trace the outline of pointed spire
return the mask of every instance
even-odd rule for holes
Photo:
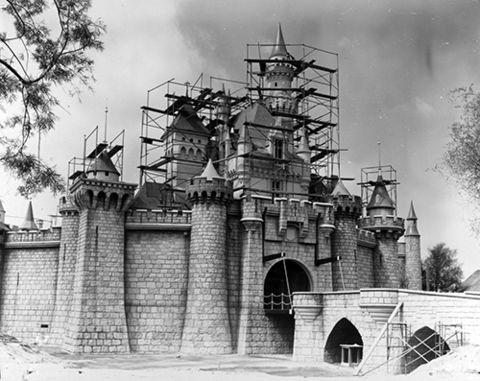
[[[407,219],[408,220],[417,220],[417,218],[414,208],[413,201],[411,201],[411,203],[409,213]]]
[[[0,223],[5,223],[5,210],[3,206],[1,199],[0,201]]]
[[[220,179],[223,177],[219,176],[219,175],[215,168],[211,159],[209,159],[209,160],[201,175],[197,177],[201,178],[205,178],[207,181],[211,181],[215,178]]]
[[[25,219],[22,225],[21,224],[21,229],[26,230],[38,230],[38,228],[34,220],[33,210],[32,203],[30,200],[29,203]]]
[[[385,183],[381,174],[379,174],[373,191],[369,202],[366,208],[369,213],[369,215],[373,215],[373,213],[386,214],[390,214],[394,212],[395,207],[393,202],[386,188]]]
[[[274,45],[271,53],[270,58],[271,59],[275,57],[282,57],[287,58],[289,54],[288,53],[285,43],[281,26],[279,22],[275,45]]]

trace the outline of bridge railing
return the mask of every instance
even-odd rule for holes
[[[283,311],[288,312],[292,307],[292,299],[290,294],[281,293],[279,294],[274,294],[273,293],[264,295],[264,308],[265,312],[273,311],[274,312],[279,312]]]

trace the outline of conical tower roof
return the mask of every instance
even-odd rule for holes
[[[26,230],[38,230],[38,226],[36,224],[34,220],[33,210],[32,203],[30,200],[29,203],[25,219],[22,225],[21,224],[21,229]]]
[[[385,183],[381,174],[379,174],[373,191],[369,202],[367,206],[367,210],[374,209],[383,209],[393,211],[395,207],[393,202],[385,186]]]
[[[5,212],[5,210],[3,206],[1,199],[0,201],[0,213]]]
[[[411,203],[409,213],[407,219],[408,220],[417,220],[417,218],[414,208],[413,201],[411,201]]]
[[[207,181],[211,181],[215,178],[220,179],[223,179],[222,178],[218,173],[215,168],[211,159],[209,159],[209,160],[201,175],[197,177],[201,178],[205,178]]]
[[[113,163],[109,156],[107,155],[105,151],[104,151],[96,158],[90,166],[87,171],[87,173],[92,172],[100,172],[100,171],[113,173],[117,175],[121,175],[120,174]]]
[[[332,196],[351,196],[351,194],[340,179],[339,179],[332,192]]]
[[[281,26],[279,22],[275,44],[272,49],[272,51],[270,55],[270,59],[272,59],[277,57],[281,57],[288,58],[289,55],[287,50],[286,47],[285,43]]]

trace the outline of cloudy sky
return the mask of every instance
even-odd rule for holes
[[[245,79],[244,55],[247,43],[271,43],[275,37],[277,24],[281,21],[286,43],[303,43],[339,53],[340,70],[341,146],[349,150],[342,154],[342,175],[360,179],[360,168],[377,163],[377,141],[382,141],[382,162],[396,167],[400,184],[398,190],[399,215],[407,215],[410,199],[414,201],[422,237],[423,256],[436,243],[443,242],[458,251],[466,276],[480,267],[479,238],[475,238],[469,227],[472,208],[459,195],[454,184],[433,169],[439,162],[449,139],[448,126],[459,117],[448,97],[449,90],[474,83],[480,90],[480,3],[476,1],[329,1],[243,0],[121,1],[93,0],[92,15],[101,18],[108,27],[104,52],[95,54],[96,62],[94,92],[83,92],[80,99],[68,97],[66,90],[58,89],[64,110],[59,110],[57,129],[42,140],[42,155],[66,175],[68,159],[82,154],[82,138],[97,125],[103,126],[105,105],[109,108],[108,119],[110,136],[126,129],[125,180],[138,182],[139,140],[141,116],[140,108],[145,102],[147,89],[173,77],[180,82],[194,81],[200,73],[236,79]],[[21,223],[28,203],[16,195],[16,181],[2,174],[3,181],[0,194],[11,223]],[[46,218],[56,212],[56,199],[47,193],[33,199],[36,217]],[[350,191],[359,195],[360,190],[354,181],[346,184]]]

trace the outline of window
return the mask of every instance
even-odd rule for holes
[[[274,151],[273,154],[275,158],[283,159],[283,140],[279,139],[274,139],[273,144]]]
[[[273,196],[275,197],[279,197],[281,196],[280,192],[282,191],[282,182],[278,180],[272,180],[272,188]]]

